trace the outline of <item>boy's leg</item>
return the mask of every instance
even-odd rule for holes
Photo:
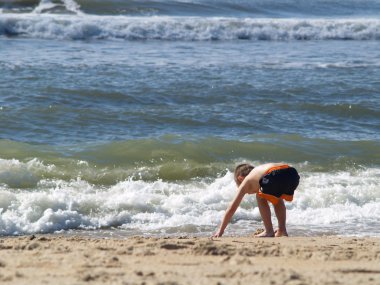
[[[257,195],[256,196],[257,202],[262,219],[264,224],[265,230],[265,231],[260,234],[254,236],[257,237],[272,237],[274,236],[274,232],[272,223],[271,218],[271,214],[270,207],[267,200],[262,198]]]
[[[278,203],[274,206],[275,213],[278,221],[278,228],[275,234],[276,237],[283,236],[288,236],[286,228],[286,208],[283,199],[280,199]]]

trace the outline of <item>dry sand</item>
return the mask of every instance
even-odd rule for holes
[[[274,238],[261,239],[249,237],[225,237],[212,241],[206,238],[185,237],[181,238],[148,238],[136,237],[125,239],[109,239],[97,238],[37,235],[33,236],[0,238],[0,284],[168,284],[267,284],[271,285],[280,284],[333,284],[380,284],[380,238],[304,237]]]

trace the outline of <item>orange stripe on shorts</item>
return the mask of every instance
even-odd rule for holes
[[[267,170],[264,175],[271,173],[273,171],[283,169],[289,168],[289,165],[285,164],[283,165],[275,166]]]

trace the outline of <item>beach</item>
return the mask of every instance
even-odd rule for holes
[[[257,284],[338,284],[379,284],[380,190],[380,0],[124,0],[0,0],[0,284],[100,284]],[[234,168],[241,163],[248,163],[256,167],[269,162],[287,164],[297,169],[301,178],[292,202],[286,202],[287,229],[291,238],[260,240],[251,238],[252,230],[263,226],[255,195],[246,195],[230,222],[223,238],[212,242],[207,239],[215,231],[236,194]],[[277,222],[272,210],[273,223]]]
[[[0,0],[0,285],[48,284],[197,285],[380,285],[380,277],[380,0],[153,0],[126,1],[116,0]],[[263,225],[255,195],[246,195],[230,222],[223,237],[212,240],[207,237],[214,233],[237,192],[233,169],[242,162],[257,166],[270,162],[286,163],[297,169],[301,178],[291,203],[286,202],[287,229],[291,237],[254,239],[252,232]]]
[[[53,235],[32,235],[19,237],[4,237],[0,239],[0,280],[2,284],[157,284],[271,284],[379,284],[380,280],[380,238],[339,237],[335,236],[273,238],[261,239],[250,236],[242,237],[224,237],[213,240],[203,237],[184,236],[180,237],[133,237],[125,239],[103,238],[94,238],[75,236]]]

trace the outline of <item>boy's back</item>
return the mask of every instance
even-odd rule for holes
[[[272,168],[280,166],[285,165],[284,163],[266,163],[268,164],[263,164],[256,167],[246,176],[242,182],[248,183],[247,184],[245,189],[246,193],[251,194],[258,193],[260,189],[260,179]]]

